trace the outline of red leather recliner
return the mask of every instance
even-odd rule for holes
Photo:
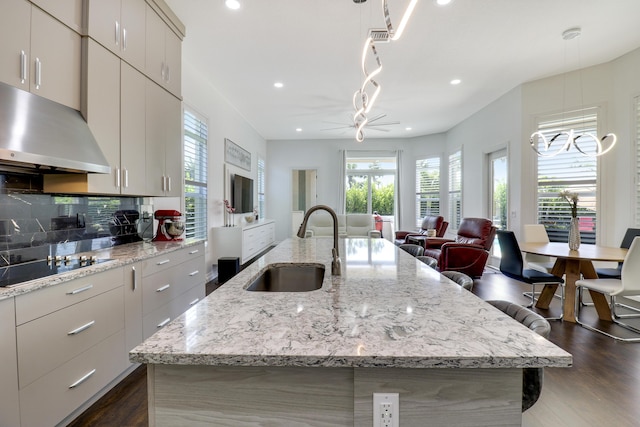
[[[449,223],[445,221],[442,216],[424,216],[420,229],[412,231],[397,231],[396,230],[394,244],[399,245],[407,243],[407,237],[417,235],[426,235],[428,229],[436,229],[436,237],[443,237],[445,233]]]
[[[464,218],[459,227],[457,236],[455,240],[440,238],[428,238],[425,242],[424,255],[438,259],[438,271],[459,271],[471,277],[481,277],[492,245],[496,234],[496,229],[493,225],[491,220],[483,218]]]

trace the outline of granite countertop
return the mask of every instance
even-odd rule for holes
[[[195,245],[204,242],[200,239],[185,239],[184,241],[164,242],[147,242],[131,243],[83,253],[77,255],[96,256],[100,259],[110,259],[108,261],[63,273],[57,274],[7,287],[0,287],[0,300],[20,295],[44,288],[57,285],[68,281],[122,266],[183,248]]]
[[[294,239],[284,241],[168,325],[130,352],[130,361],[157,364],[248,366],[445,368],[513,368],[549,366],[560,367],[571,366],[572,356],[383,239],[340,239],[340,252],[342,260],[342,276],[330,276],[331,238]],[[326,266],[323,288],[315,291],[290,293],[252,292],[243,289],[269,264],[283,262],[319,262]]]

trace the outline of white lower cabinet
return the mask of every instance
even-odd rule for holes
[[[16,348],[15,307],[14,302],[14,298],[10,298],[0,301],[0,406],[0,426],[16,426],[20,425],[18,392],[18,380]]]
[[[205,296],[205,265],[204,242],[121,267],[94,274],[0,301],[0,406],[0,426],[52,426],[65,421],[98,393],[104,393],[107,387],[131,366],[128,357],[129,351],[169,322],[187,310]]]
[[[215,260],[222,257],[236,257],[240,258],[240,263],[244,264],[265,250],[275,242],[275,222],[271,220],[262,220],[258,222],[240,227],[214,227],[213,230],[212,242],[213,254]]]
[[[146,260],[143,267],[142,311],[143,315],[143,338],[146,339],[185,311],[198,300],[205,297],[204,244],[202,244]]]

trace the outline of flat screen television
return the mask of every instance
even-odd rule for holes
[[[231,177],[231,204],[236,213],[243,213],[252,212],[254,208],[253,199],[253,180],[249,178],[236,174]]]

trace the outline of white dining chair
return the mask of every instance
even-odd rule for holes
[[[603,334],[610,337],[621,341],[634,342],[640,342],[640,337],[634,338],[623,338],[581,322],[579,318],[581,305],[581,296],[584,289],[598,292],[610,297],[611,321],[624,328],[640,334],[640,329],[618,320],[624,318],[639,317],[639,314],[620,314],[616,313],[616,297],[621,296],[640,296],[640,237],[635,237],[626,255],[622,266],[620,279],[613,278],[584,279],[576,281],[576,299],[575,304],[576,322],[586,328]]]
[[[543,224],[525,224],[523,231],[523,243],[549,243],[548,235]],[[546,273],[550,273],[555,263],[555,258],[547,256],[534,254],[526,253],[524,259],[527,264],[528,268],[540,271]]]

